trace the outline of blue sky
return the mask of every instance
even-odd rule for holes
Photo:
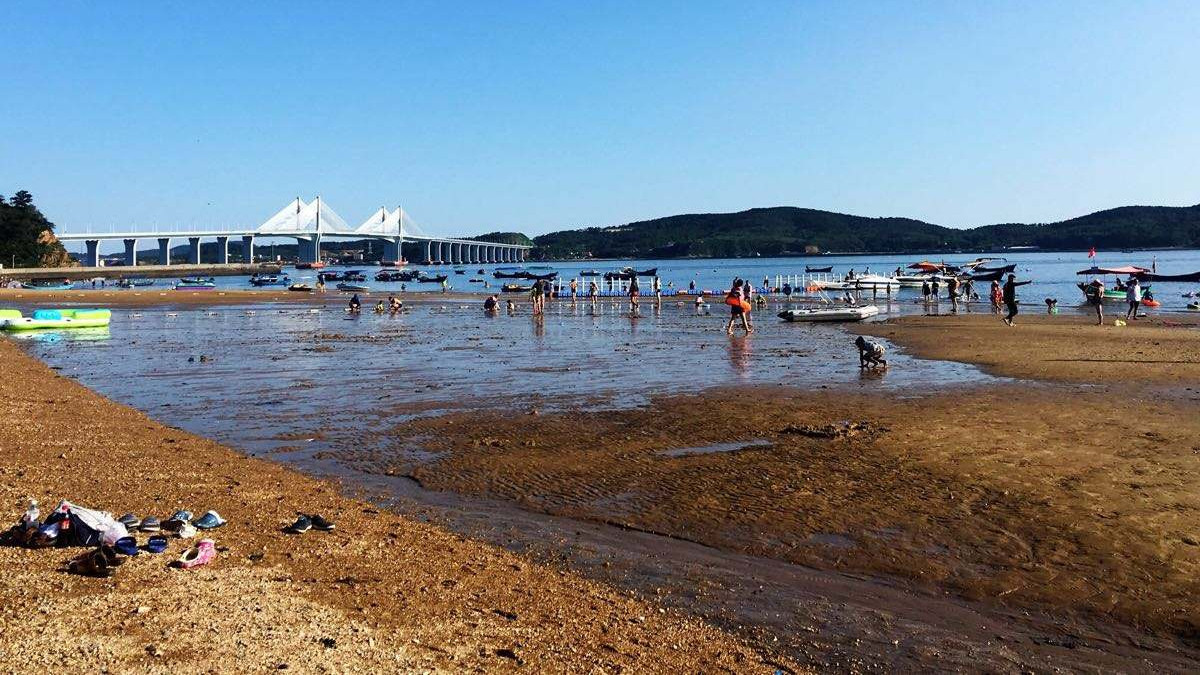
[[[257,225],[293,197],[320,195],[354,225],[380,205],[401,205],[432,234],[473,234],[500,228],[536,233],[690,212],[734,211],[757,206],[796,205],[867,215],[903,215],[957,227],[1011,221],[1052,221],[1123,204],[1187,205],[1200,202],[1200,92],[1195,85],[1200,56],[1200,2],[1016,2],[559,2],[515,3],[28,3],[7,5],[0,59],[6,82],[0,101],[0,194],[27,188],[62,231],[178,225]]]

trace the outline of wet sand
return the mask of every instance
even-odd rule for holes
[[[214,507],[231,522],[214,533],[221,553],[215,563],[197,570],[177,572],[166,567],[184,545],[175,539],[165,555],[144,554],[125,563],[111,581],[69,576],[62,566],[77,550],[0,548],[3,649],[0,665],[7,672],[169,671],[173,672],[290,670],[301,671],[505,670],[520,665],[538,671],[768,670],[773,668],[741,641],[696,620],[582,578],[342,496],[336,485],[311,479],[275,464],[248,458],[215,443],[153,422],[141,413],[109,401],[58,375],[7,341],[0,341],[5,377],[0,379],[0,502],[9,505],[14,522],[22,500],[36,496],[47,510],[63,497],[89,507],[165,516],[182,507],[198,513]],[[299,509],[321,513],[338,523],[337,532],[288,536],[280,531]]]
[[[853,327],[858,332],[888,338],[916,356],[973,363],[996,375],[1043,380],[1114,385],[1129,382],[1200,386],[1200,315],[1179,313],[1154,315],[1119,326],[1112,325],[1113,318],[1125,317],[1106,307],[1106,325],[1096,326],[1094,315],[1072,315],[1020,314],[1014,327],[1007,326],[996,316],[988,314],[927,316],[908,316],[877,323],[864,323]]]

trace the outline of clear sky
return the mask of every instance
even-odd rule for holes
[[[401,205],[432,234],[473,234],[499,229],[536,233],[692,212],[734,211],[756,206],[797,205],[865,215],[904,215],[956,227],[1012,221],[1052,221],[1124,204],[1190,205],[1200,200],[1200,2],[667,2],[556,2],[405,3],[33,2],[6,4],[0,51],[0,194],[28,188],[61,231],[154,225],[257,225],[294,197],[321,195],[353,226],[381,205]]]

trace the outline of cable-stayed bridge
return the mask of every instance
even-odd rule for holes
[[[158,243],[158,265],[170,265],[171,240],[188,240],[187,264],[200,264],[200,242],[205,239],[215,239],[218,245],[218,264],[228,264],[230,244],[241,242],[243,261],[253,261],[255,239],[261,237],[295,238],[299,246],[299,261],[304,262],[319,262],[321,244],[324,239],[368,239],[382,241],[384,248],[384,260],[401,261],[404,243],[415,244],[423,249],[423,262],[430,264],[458,264],[512,262],[524,261],[531,246],[428,235],[398,207],[392,211],[383,206],[357,227],[351,227],[319,196],[309,203],[297,198],[254,229],[170,231],[158,230],[103,233],[63,233],[56,236],[61,241],[84,241],[86,248],[83,264],[89,267],[99,267],[99,242],[118,240],[124,242],[126,266],[135,266],[138,241],[155,239]]]

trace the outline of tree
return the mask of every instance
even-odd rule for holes
[[[17,192],[6,202],[0,198],[0,263],[15,264],[20,267],[59,267],[73,264],[61,243],[53,236],[54,224],[48,221],[33,203],[33,197],[28,191],[22,190]]]

